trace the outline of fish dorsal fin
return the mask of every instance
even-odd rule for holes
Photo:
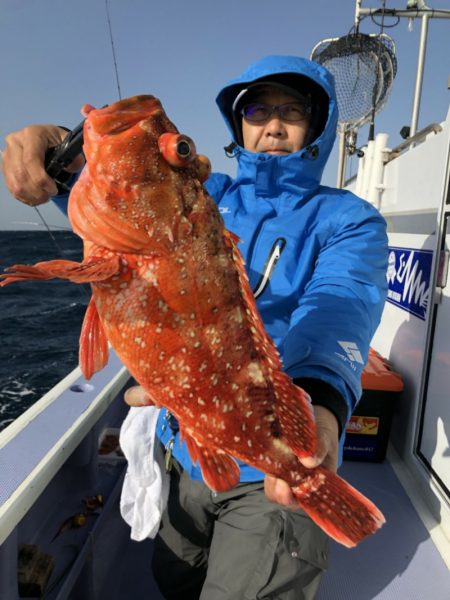
[[[302,458],[314,455],[317,447],[317,435],[313,409],[308,394],[301,388],[293,383],[289,376],[283,372],[276,372],[272,375],[276,398],[276,404],[275,409],[279,422],[281,431],[284,439],[292,451],[298,458]]]
[[[274,369],[281,369],[282,367],[280,358],[277,350],[273,342],[269,337],[265,329],[257,307],[255,298],[249,282],[244,260],[237,244],[240,240],[235,234],[228,230],[225,230],[224,237],[226,244],[231,248],[233,260],[238,272],[241,291],[246,305],[249,310],[248,315],[249,324],[253,327],[255,342],[260,346],[262,353],[270,363]]]
[[[185,439],[188,450],[193,463],[198,462],[201,469],[203,478],[206,485],[212,490],[218,492],[223,492],[231,489],[239,483],[240,477],[240,469],[235,459],[222,450],[209,446],[205,446],[198,442],[185,430],[182,437]]]
[[[107,364],[109,352],[107,338],[99,317],[97,309],[93,298],[92,297],[86,311],[81,332],[79,346],[79,361],[80,367],[85,378],[89,380],[94,373],[102,369]]]
[[[291,450],[300,458],[310,456],[315,453],[317,443],[314,416],[308,395],[300,388],[294,384],[289,376],[283,372],[281,362],[276,348],[265,329],[257,308],[255,299],[248,280],[242,256],[236,244],[238,240],[237,236],[228,230],[225,235],[226,242],[232,249],[234,262],[238,269],[242,293],[249,311],[248,319],[253,328],[255,341],[261,352],[273,370],[273,382],[276,399],[276,412],[280,425],[281,432]]]

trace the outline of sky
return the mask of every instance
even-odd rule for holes
[[[149,92],[159,97],[169,116],[179,129],[193,138],[199,152],[209,157],[214,170],[234,174],[235,162],[224,155],[223,147],[229,143],[230,137],[215,104],[215,98],[224,83],[241,73],[248,64],[268,54],[288,54],[308,57],[317,43],[324,39],[346,35],[354,24],[355,0],[315,0],[311,2],[299,0],[108,0],[110,18],[122,97]],[[72,128],[81,120],[79,109],[86,101],[98,107],[118,100],[118,94],[105,0],[0,0],[0,148],[4,148],[4,139],[7,134],[32,123],[56,123]],[[398,25],[384,30],[395,41],[398,71],[388,103],[376,119],[375,131],[389,133],[389,146],[394,147],[402,141],[399,132],[403,125],[410,125],[421,24],[416,19],[410,32],[405,18]],[[445,119],[449,107],[450,43],[450,20],[434,19],[430,21],[419,128]],[[38,212],[12,199],[0,175],[0,229],[43,229]],[[53,206],[47,205],[40,209],[50,228],[69,227],[67,220]],[[328,186],[336,183],[338,149],[336,143],[322,182]],[[360,25],[361,33],[378,33],[381,27],[367,18]],[[450,0],[427,0],[432,8],[450,8]],[[387,8],[405,9],[406,0],[386,0]],[[381,8],[381,0],[363,0],[362,7]],[[359,131],[358,145],[363,145],[367,139],[367,126]],[[385,19],[385,26],[395,24],[395,19]]]

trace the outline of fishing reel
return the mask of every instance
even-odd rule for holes
[[[47,173],[55,182],[58,188],[58,193],[71,190],[66,184],[73,174],[64,170],[78,155],[82,153],[83,141],[83,132],[84,120],[72,130],[67,129],[68,134],[61,143],[55,147],[48,150],[45,157],[45,169]]]

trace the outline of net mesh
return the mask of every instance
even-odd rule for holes
[[[313,50],[311,59],[326,67],[334,75],[339,112],[339,125],[345,129],[360,127],[370,120],[373,112],[379,112],[387,100],[397,69],[397,63],[395,55],[395,46],[393,40],[385,34],[363,34],[357,33],[338,38],[321,41]]]

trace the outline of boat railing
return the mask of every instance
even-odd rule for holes
[[[4,542],[28,511],[61,467],[73,453],[130,380],[130,374],[111,350],[109,364],[88,382],[83,377],[79,368],[73,371],[12,424],[0,433],[0,545]]]
[[[385,153],[385,158],[384,160],[385,164],[395,159],[402,153],[409,148],[414,146],[418,143],[425,140],[432,133],[436,134],[442,131],[442,125],[438,123],[432,123],[419,131],[413,136],[408,138],[403,142],[388,152]]]

